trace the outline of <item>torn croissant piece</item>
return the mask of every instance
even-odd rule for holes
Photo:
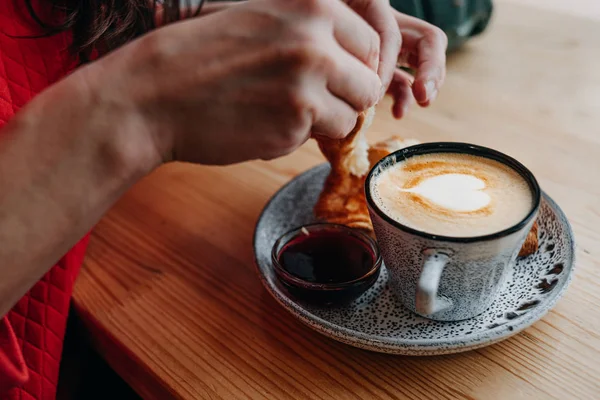
[[[336,140],[322,137],[316,139],[321,151],[330,164],[331,169],[318,200],[314,208],[315,215],[318,220],[336,223],[363,230],[367,232],[372,232],[372,227],[364,194],[364,182],[370,167],[368,152],[369,148],[365,133],[369,128],[374,116],[374,107],[360,114],[354,128],[345,138]]]
[[[536,220],[533,225],[525,240],[519,253],[519,257],[526,257],[534,253],[538,250],[539,243],[538,238],[538,224]]]
[[[316,139],[321,151],[332,167],[326,179],[322,190],[314,208],[315,217],[320,221],[340,224],[363,231],[374,237],[373,228],[369,215],[364,190],[365,180],[370,169],[380,160],[391,153],[406,147],[421,143],[414,139],[403,139],[397,136],[393,136],[385,140],[369,146],[366,135],[374,116],[374,109],[370,109],[359,115],[354,129],[343,139],[337,140],[320,137]],[[536,252],[538,247],[538,226],[535,222],[520,251],[519,256],[526,257]]]
[[[364,193],[364,186],[366,177],[372,166],[382,158],[394,151],[415,143],[417,141],[404,141],[398,137],[393,137],[369,147],[366,137],[366,132],[369,128],[374,116],[374,107],[360,114],[353,130],[343,139],[338,140],[323,138],[317,139],[320,150],[331,165],[331,169],[318,200],[314,208],[314,214],[318,220],[327,222],[336,223],[363,230],[372,235],[373,230]]]
[[[375,112],[375,108],[370,108],[359,115],[354,128],[344,139],[331,139],[323,137],[318,137],[317,140],[320,150],[331,165],[332,170],[343,175],[351,175],[359,177],[366,176],[369,171],[370,167],[368,155],[369,146],[366,137],[366,131],[369,129],[374,117]]]
[[[345,225],[349,227],[360,229],[370,233],[373,231],[363,190],[365,178],[352,175],[343,175],[335,173],[332,170],[325,182],[323,190],[314,208],[314,214],[318,220]]]

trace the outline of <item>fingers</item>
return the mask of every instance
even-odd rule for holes
[[[318,73],[311,80],[309,92],[318,94],[318,98],[314,99],[312,133],[337,139],[345,137],[353,128],[356,123],[358,113],[376,104],[379,99],[381,85],[378,75],[368,67],[349,53],[332,39],[329,44],[321,50],[323,63],[318,64],[326,68],[314,70]]]
[[[394,72],[392,81],[387,91],[393,98],[392,113],[396,119],[402,119],[407,113],[409,108],[414,100],[412,92],[413,78],[410,74],[400,69],[396,69]]]
[[[320,97],[320,104],[315,113],[315,120],[312,129],[312,135],[329,137],[335,139],[340,139],[346,136],[352,130],[356,123],[359,113],[345,102],[327,92]]]
[[[333,1],[329,2],[324,2],[331,8],[330,15],[333,16],[334,34],[335,38],[342,47],[348,52],[364,63],[373,70],[377,72],[380,62],[380,40],[378,34],[372,26],[348,6],[340,1]]]
[[[382,87],[381,98],[392,81],[396,67],[397,59],[401,46],[402,38],[397,22],[394,17],[393,10],[388,1],[384,0],[346,0],[347,5],[351,8],[373,27],[379,36],[380,44],[378,74],[382,83]]]
[[[445,67],[446,61],[447,37],[440,29],[422,20],[405,15],[395,11],[394,15],[402,33],[403,41],[398,62],[416,69],[416,75],[412,89],[414,97],[421,106],[427,106],[437,97],[437,93],[444,81],[446,71]]]
[[[335,96],[343,100],[357,111],[362,111],[376,104],[380,97],[381,83],[377,74],[365,65],[335,43],[332,43],[324,50],[330,61],[324,73],[327,81],[327,89]]]
[[[417,71],[413,88],[413,93],[418,102],[423,106],[427,106],[436,99],[439,90],[445,78],[445,42],[439,35],[431,34],[423,37],[418,44],[418,64],[416,67]]]
[[[343,2],[338,0],[286,0],[296,18],[303,18],[312,24],[317,22],[317,26],[323,22],[330,27],[328,32],[322,32],[319,41],[331,35],[331,29],[337,42],[349,53],[375,71],[378,70],[380,42],[378,34],[366,21]]]

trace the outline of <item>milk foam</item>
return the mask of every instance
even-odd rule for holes
[[[404,225],[432,234],[456,237],[468,237],[485,235],[501,231],[517,224],[526,217],[533,207],[533,197],[530,187],[522,176],[511,168],[497,161],[473,155],[450,153],[435,153],[415,156],[391,166],[386,167],[372,180],[369,188],[374,201],[385,214]]]
[[[407,189],[401,189],[402,191],[415,193],[424,197],[444,208],[458,212],[467,212],[476,211],[485,207],[491,202],[490,196],[482,191],[486,186],[484,181],[472,175],[451,173],[453,174],[444,174],[431,177],[424,180],[419,184],[413,188]]]

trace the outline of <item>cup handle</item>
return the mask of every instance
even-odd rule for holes
[[[452,306],[452,301],[448,299],[440,297],[437,295],[440,280],[443,270],[450,258],[450,252],[436,249],[428,249],[423,252],[426,256],[418,283],[416,295],[416,310],[419,314],[426,315],[430,315],[447,309]]]

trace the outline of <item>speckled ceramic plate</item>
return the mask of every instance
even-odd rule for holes
[[[319,332],[337,340],[357,347],[380,352],[410,355],[430,355],[456,353],[486,346],[505,339],[526,328],[544,316],[563,294],[572,276],[574,264],[574,244],[572,231],[564,214],[554,201],[544,195],[539,217],[540,233],[540,248],[536,254],[516,262],[497,300],[486,312],[472,319],[456,322],[438,322],[419,317],[406,309],[389,290],[387,270],[383,269],[377,282],[366,293],[349,305],[342,307],[318,307],[298,301],[287,292],[277,279],[272,268],[270,257],[273,244],[279,236],[291,229],[314,221],[312,210],[329,169],[326,164],[314,168],[295,178],[277,193],[266,206],[256,226],[254,245],[257,267],[261,278],[266,288],[278,302],[300,320]]]

